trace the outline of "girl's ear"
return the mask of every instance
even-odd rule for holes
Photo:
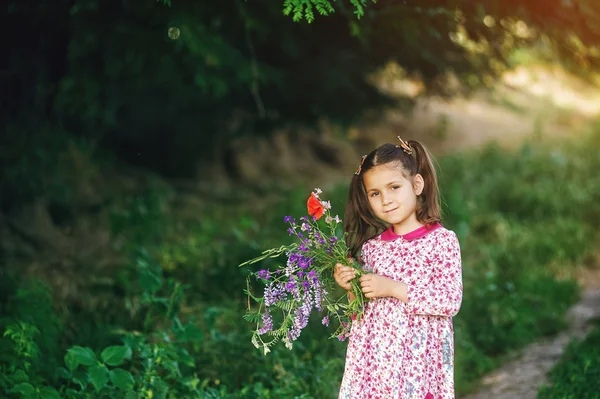
[[[419,174],[416,174],[413,179],[413,187],[416,195],[418,196],[422,194],[424,187],[424,181],[423,177]]]

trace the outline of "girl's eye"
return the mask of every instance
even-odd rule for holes
[[[396,185],[391,187],[393,190],[399,189],[401,187],[399,185]]]
[[[374,192],[373,193],[372,192],[370,196],[373,197],[379,194],[380,193]]]

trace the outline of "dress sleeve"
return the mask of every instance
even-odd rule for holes
[[[408,286],[406,310],[410,314],[447,316],[452,317],[457,314],[461,306],[463,290],[460,247],[456,233],[450,231],[441,236],[427,258],[425,266],[433,269],[428,280]]]

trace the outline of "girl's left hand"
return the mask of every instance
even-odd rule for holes
[[[360,281],[361,287],[363,292],[367,298],[386,297],[393,296],[394,289],[394,285],[395,281],[389,278],[380,275],[374,274],[366,274],[360,277]]]

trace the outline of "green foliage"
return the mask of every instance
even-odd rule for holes
[[[3,294],[9,296],[2,303],[0,318],[0,324],[3,328],[0,338],[0,392],[11,389],[16,386],[28,391],[31,386],[35,391],[32,395],[38,394],[37,387],[47,381],[53,379],[53,374],[60,361],[58,357],[61,349],[55,345],[62,331],[62,325],[54,310],[53,301],[47,286],[39,281],[30,281],[22,282],[5,275],[3,281]]]
[[[315,15],[313,10],[313,6],[321,16],[327,16],[333,13],[334,9],[330,1],[326,0],[284,0],[283,7],[283,15],[292,15],[294,22],[297,22],[303,19],[310,23],[314,21]],[[364,8],[367,4],[367,0],[350,0],[350,2],[354,8],[354,14],[360,19],[364,14]],[[370,0],[375,4],[376,0]]]
[[[10,211],[35,199],[42,199],[55,209],[63,211],[59,218],[59,224],[70,217],[68,206],[77,206],[82,193],[77,190],[82,188],[82,183],[93,184],[99,180],[99,169],[106,167],[109,161],[95,157],[94,163],[90,162],[96,146],[89,140],[75,138],[64,131],[59,129],[33,132],[22,125],[10,125],[0,140],[0,190],[3,194],[0,198],[0,208],[5,211]],[[72,173],[74,167],[78,173]]]
[[[561,359],[551,370],[549,374],[551,382],[551,386],[543,386],[538,392],[537,399],[566,399],[585,398],[596,399],[600,398],[600,326],[598,326],[582,341],[572,341],[566,349]]]
[[[8,338],[12,341],[13,351],[12,356],[9,355],[8,359],[1,359],[7,364],[0,364],[0,371],[2,376],[0,379],[0,388],[9,393],[20,394],[22,398],[33,399],[59,399],[60,397],[55,388],[41,386],[43,379],[35,373],[36,368],[31,366],[40,359],[40,349],[33,338],[41,333],[36,327],[23,322],[17,324],[6,326],[3,336]]]
[[[436,0],[425,2],[373,1],[291,0],[264,2],[214,2],[186,0],[155,2],[100,0],[55,1],[50,11],[45,3],[30,6],[11,0],[8,6],[8,31],[26,31],[45,40],[31,40],[29,35],[13,37],[8,48],[1,114],[14,134],[0,144],[1,169],[15,161],[22,163],[10,144],[55,128],[112,149],[129,162],[170,175],[188,176],[197,174],[196,162],[222,162],[234,136],[268,134],[273,127],[296,123],[312,125],[322,117],[349,123],[367,108],[377,108],[395,101],[379,92],[364,78],[392,60],[412,75],[421,77],[428,91],[448,94],[445,79],[451,73],[469,86],[491,82],[502,73],[515,49],[542,41],[566,60],[593,71],[600,61],[594,46],[600,42],[598,33],[592,28],[598,24],[598,4],[592,0],[562,1],[542,6],[538,1],[506,1]],[[24,158],[26,169],[37,160],[52,166],[53,162],[38,155]],[[294,23],[285,14],[296,20],[307,19],[312,24]],[[27,194],[28,183],[19,188],[23,195]],[[523,35],[522,23],[529,28]],[[316,14],[329,16],[320,20]]]
[[[48,387],[37,388],[28,383],[23,383],[15,385],[11,390],[7,391],[10,393],[16,393],[22,395],[21,397],[25,399],[60,399],[60,395],[54,388]]]
[[[178,309],[182,301],[181,285],[168,281],[163,281],[162,274],[157,272],[149,262],[143,261],[148,252],[140,251],[138,266],[140,277],[139,293],[141,298],[136,311],[145,313],[145,318],[147,333],[135,331],[121,331],[123,345],[111,345],[96,351],[92,348],[76,345],[69,348],[64,357],[64,367],[57,368],[56,372],[63,384],[60,390],[62,396],[68,398],[130,398],[203,397],[200,390],[200,382],[194,373],[195,362],[189,351],[202,342],[203,335],[191,321],[184,324],[178,316]],[[5,334],[15,341],[15,350],[24,358],[23,353],[36,353],[29,336],[37,330],[25,326],[9,328]],[[11,388],[8,392],[19,393],[25,397],[52,397],[56,391],[52,387],[20,383]],[[166,298],[156,295],[163,292],[162,287],[168,287]]]

